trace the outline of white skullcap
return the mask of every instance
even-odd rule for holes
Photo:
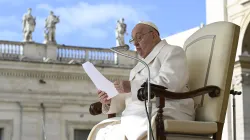
[[[139,24],[143,24],[148,25],[152,27],[159,33],[158,27],[152,22],[146,21],[140,21]]]

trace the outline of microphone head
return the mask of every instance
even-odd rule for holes
[[[126,45],[120,46],[112,47],[112,49],[120,51],[125,51],[129,50],[129,45],[125,44]]]

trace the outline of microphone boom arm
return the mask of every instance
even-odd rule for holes
[[[147,85],[148,93],[148,99],[147,97],[148,101],[147,107],[148,111],[148,116],[150,120],[148,122],[148,133],[147,131],[148,140],[151,140],[151,120],[152,104],[150,96],[151,97],[150,79],[150,70],[148,64],[142,60],[138,58],[130,56],[126,54],[124,54],[112,48],[110,48],[110,50],[125,57],[127,57],[138,61],[145,65],[147,69],[148,73]]]

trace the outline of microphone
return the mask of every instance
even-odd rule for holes
[[[141,87],[138,91],[137,98],[141,101],[143,101],[148,100],[147,84],[148,86],[147,82],[144,82],[141,86]],[[160,89],[165,90],[169,88],[163,86],[150,83],[151,89],[151,90],[155,88],[156,89]],[[151,93],[150,99],[153,99],[156,95],[152,90]]]
[[[137,96],[138,100],[143,101],[149,100],[148,99],[148,95],[147,86],[147,82],[145,82],[140,86],[143,87],[139,89],[138,92]],[[152,91],[150,98],[151,99],[153,99],[155,95],[154,94]]]
[[[150,79],[150,70],[148,64],[142,60],[136,57],[131,56],[120,52],[117,50],[123,51],[127,51],[129,48],[130,47],[126,44],[124,45],[110,48],[109,50],[110,50],[116,53],[125,57],[133,59],[138,61],[143,64],[147,68],[148,72],[147,86],[148,87],[144,89],[148,91],[144,93],[147,93],[148,97],[147,99],[149,99],[148,102],[147,106],[148,116],[148,120],[149,118],[148,122],[147,137],[148,140],[151,140],[152,136],[151,125],[152,104],[151,100],[151,96]],[[140,97],[139,101],[141,99]]]
[[[231,90],[230,89],[230,94],[234,95],[233,96],[237,95],[241,95],[242,93],[237,91]]]

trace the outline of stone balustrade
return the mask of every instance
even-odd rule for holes
[[[0,39],[0,59],[8,60],[29,61],[43,62],[62,63],[70,64],[83,63],[87,61],[89,61],[93,63],[94,64],[115,66],[132,67],[138,62],[135,61],[118,55],[111,51],[111,50],[103,48],[96,48],[84,47],[72,46],[53,44],[49,44],[33,43],[35,42],[29,43],[22,42],[6,41],[1,41]],[[123,53],[125,53],[136,57],[138,55],[133,51],[127,51]]]
[[[89,61],[97,62],[107,64],[117,64],[117,59],[116,54],[111,51],[107,49],[95,48],[91,48],[75,47],[59,46],[57,49],[57,60],[60,61],[66,61],[75,60],[80,62]]]
[[[3,58],[17,58],[21,55],[23,55],[23,48],[24,44],[20,42],[3,41],[0,41],[0,57]]]

